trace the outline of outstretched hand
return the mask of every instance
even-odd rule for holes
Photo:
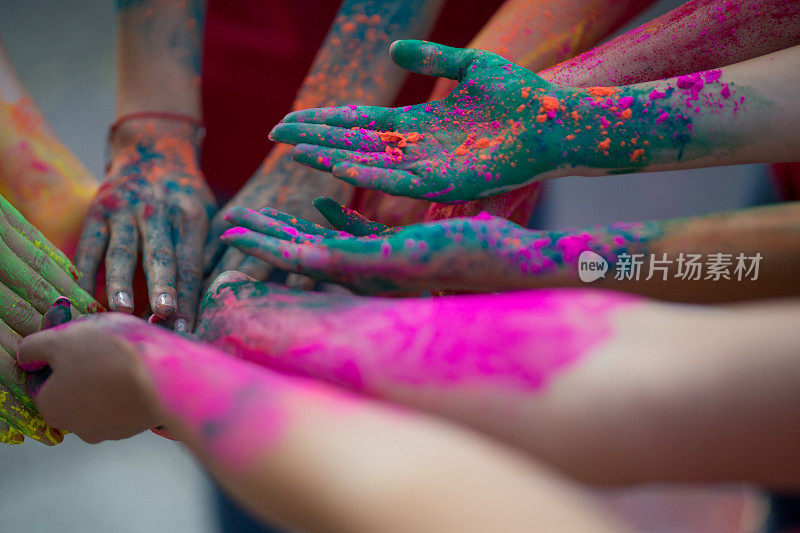
[[[579,230],[531,231],[507,220],[483,213],[475,217],[450,219],[394,228],[375,223],[328,198],[319,198],[313,203],[338,231],[331,230],[273,209],[265,209],[258,212],[236,207],[226,213],[227,220],[236,225],[223,236],[223,240],[252,255],[289,271],[340,284],[363,293],[385,293],[415,290],[470,290],[483,292],[526,288],[563,283],[565,273],[577,279],[577,262],[582,251],[590,250],[610,259],[622,250],[630,249],[654,231],[650,223],[622,224]]]
[[[679,149],[688,139],[691,120],[667,108],[661,110],[659,99],[636,87],[597,87],[585,89],[557,86],[495,54],[478,50],[453,48],[423,41],[396,41],[391,48],[392,59],[406,70],[458,80],[458,85],[448,97],[424,104],[395,108],[348,106],[305,110],[291,113],[270,133],[273,140],[297,145],[292,153],[295,161],[326,171],[351,184],[399,195],[447,203],[471,200],[520,187],[528,183],[567,174],[597,174],[609,169],[633,169],[649,164],[648,152],[657,149]]]

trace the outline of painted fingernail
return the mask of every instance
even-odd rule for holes
[[[59,297],[43,316],[41,327],[42,330],[48,329],[68,322],[72,320],[71,299],[64,297]]]
[[[171,295],[167,293],[162,293],[156,298],[156,302],[154,307],[154,311],[164,314],[168,314],[174,312],[176,305],[175,298]]]
[[[117,310],[124,310],[129,311],[133,309],[133,304],[131,296],[125,291],[119,291],[114,295],[113,299],[113,307]]]
[[[61,296],[56,299],[56,300],[53,305],[56,306],[62,306],[69,307],[72,303],[70,299],[66,297],[62,296]]]
[[[188,328],[188,323],[185,319],[181,318],[178,318],[173,322],[172,327],[174,331],[179,332],[186,332]]]
[[[69,265],[68,268],[69,274],[76,280],[77,280],[81,279],[83,275],[81,271],[75,266],[73,265]]]
[[[169,329],[169,325],[168,320],[164,317],[156,314],[152,314],[148,319],[149,324]]]

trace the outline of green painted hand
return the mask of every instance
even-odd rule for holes
[[[225,233],[222,239],[252,255],[286,270],[341,284],[363,293],[383,293],[416,290],[474,290],[483,292],[527,288],[551,284],[566,273],[577,279],[577,263],[581,253],[588,250],[604,256],[612,265],[619,252],[636,250],[660,231],[658,223],[617,224],[580,230],[532,231],[501,218],[483,214],[470,218],[457,218],[414,225],[402,228],[391,228],[372,222],[328,198],[320,198],[313,203],[339,231],[329,229],[272,209],[258,212],[237,207],[226,212],[226,219],[238,226]]]
[[[16,352],[21,338],[3,322],[0,320],[0,338],[4,348],[0,351],[0,443],[18,444],[24,441],[24,435],[48,445],[54,445],[62,442],[64,433],[59,430],[49,427],[38,412],[30,395],[35,394],[39,387],[49,375],[49,367],[43,367],[27,374],[17,365]],[[41,329],[47,329],[69,321],[74,317],[69,298],[60,297],[44,314],[41,324]],[[15,346],[12,352],[6,347],[10,341]]]
[[[102,307],[75,281],[80,278],[80,272],[64,255],[30,224],[4,198],[0,197],[0,319],[9,331],[0,337],[0,343],[7,352],[15,353],[18,338],[37,331],[42,323],[42,316],[61,295],[71,299],[75,308],[82,313],[101,311]]]
[[[691,119],[681,111],[682,100],[670,98],[676,89],[670,86],[662,93],[642,87],[595,87],[586,89],[557,86],[491,52],[452,48],[422,41],[397,41],[390,47],[393,60],[410,71],[458,80],[458,86],[445,98],[424,104],[397,108],[347,106],[306,110],[290,113],[271,133],[271,139],[295,145],[293,159],[317,169],[331,171],[335,176],[354,185],[376,189],[392,194],[448,203],[471,200],[520,187],[530,182],[571,174],[591,175],[636,170],[658,160],[676,160],[691,137]]]

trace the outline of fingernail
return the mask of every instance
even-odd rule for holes
[[[68,322],[72,320],[71,299],[64,297],[59,297],[43,316],[41,327],[42,330],[48,329]]]
[[[71,276],[76,280],[77,280],[81,279],[83,275],[81,271],[75,266],[73,265],[68,265],[68,270]]]
[[[167,293],[162,293],[157,297],[155,306],[154,307],[154,311],[162,313],[170,313],[174,312],[176,305],[175,298],[171,295]]]
[[[181,318],[179,318],[174,321],[172,326],[174,331],[177,332],[186,332],[188,328],[188,323],[185,319]]]
[[[61,296],[56,299],[56,300],[53,305],[56,306],[62,306],[69,307],[72,303],[70,299],[66,297],[62,296]]]
[[[149,324],[169,329],[168,321],[165,317],[155,314],[151,314],[148,320]]]
[[[122,309],[129,310],[133,310],[133,304],[131,296],[127,292],[123,291],[120,291],[115,294],[113,299],[114,307],[118,310]]]

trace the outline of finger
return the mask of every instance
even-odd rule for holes
[[[224,212],[218,212],[212,221],[206,240],[204,251],[203,266],[204,264],[204,275],[207,277],[221,259],[227,247],[220,241],[219,236],[232,226],[224,219]]]
[[[322,215],[327,220],[336,228],[356,236],[378,235],[387,232],[393,228],[373,221],[357,212],[346,207],[330,197],[319,197],[314,200],[313,204]]]
[[[415,198],[426,198],[434,192],[429,184],[423,184],[422,177],[407,171],[373,167],[347,162],[339,162],[333,166],[331,171],[334,176],[346,182],[356,186],[377,190],[393,195]]]
[[[421,74],[448,78],[454,80],[461,80],[469,67],[475,59],[477,51],[473,49],[467,49],[455,48],[431,42],[418,40],[401,40],[393,42],[390,48],[390,54],[393,61],[399,66],[407,70]]]
[[[347,128],[358,127],[382,130],[391,130],[393,116],[395,112],[394,108],[387,108],[375,106],[364,106],[349,105],[344,106],[310,109],[292,112],[285,116],[281,123],[301,123],[299,122],[322,124]],[[272,140],[272,132],[269,136]]]
[[[290,273],[287,277],[286,282],[286,286],[297,289],[302,290],[308,291],[313,290],[317,280],[307,276],[294,273]]]
[[[273,266],[259,259],[248,256],[241,251],[233,247],[228,246],[225,242],[221,240],[226,250],[219,262],[210,275],[206,276],[203,289],[203,295],[207,291],[213,281],[226,272],[231,271],[241,272],[259,281],[267,280],[275,270]]]
[[[27,406],[20,402],[18,398],[10,393],[6,388],[0,386],[0,419],[4,420],[8,425],[25,435],[38,441],[48,445],[54,445],[63,441],[63,434],[60,430],[49,427],[41,416],[35,409]]]
[[[4,198],[0,195],[0,207],[7,221],[21,234],[29,241],[44,252],[61,268],[76,280],[80,279],[83,275],[77,266],[58,248],[49,241],[40,231],[27,221],[19,211],[15,208]]]
[[[265,209],[260,212],[235,206],[226,213],[226,219],[235,226],[239,226],[275,237],[296,242],[312,242],[323,237],[337,237],[340,233],[310,222],[294,217],[273,209]],[[277,217],[268,216],[263,213],[272,213]]]
[[[201,216],[193,216],[189,213],[183,211],[176,215],[176,234],[174,238],[177,263],[177,312],[172,324],[174,330],[180,332],[189,332],[193,330],[201,288],[203,269],[203,245],[208,229],[208,219]]]
[[[33,401],[27,393],[26,378],[25,372],[16,364],[16,360],[6,349],[0,350],[0,384],[4,389],[8,391],[23,405],[29,409],[35,411],[35,407]]]
[[[76,253],[76,265],[84,275],[79,280],[79,285],[91,295],[95,293],[97,271],[100,263],[103,257],[108,239],[108,229],[105,220],[101,218],[93,218],[89,217],[86,221],[81,234]]]
[[[249,255],[256,257],[286,271],[310,276],[316,279],[333,281],[324,270],[332,264],[331,252],[326,247],[309,244],[298,244],[274,238],[240,227],[235,227],[223,234],[222,239],[226,242],[238,248]]]
[[[139,244],[139,235],[135,218],[126,213],[122,213],[118,216],[112,217],[109,222],[109,237],[108,246],[105,258],[106,286],[110,310],[126,313],[132,313],[134,308],[133,290],[132,286],[134,273],[136,268]]]
[[[72,275],[64,270],[42,249],[38,248],[9,225],[1,227],[2,240],[17,257],[24,262],[43,278],[61,294],[69,296],[84,312],[103,310],[101,306],[85,291],[76,282]]]
[[[0,356],[4,357],[6,353],[11,357],[12,363],[17,370],[22,371],[17,366],[15,357],[11,354],[16,354],[22,340],[22,337],[12,330],[4,321],[0,320],[0,345],[2,345],[2,350],[0,350]]]
[[[383,152],[388,145],[380,137],[377,131],[360,128],[345,128],[313,123],[281,123],[274,127],[270,134],[270,138],[274,141],[293,145],[306,144],[337,148],[354,151],[373,152]]]
[[[36,332],[41,324],[43,315],[30,304],[2,283],[0,283],[0,318],[15,332],[22,337]]]
[[[402,160],[397,156],[383,152],[373,153],[354,152],[333,148],[318,147],[311,145],[302,144],[296,146],[291,153],[292,160],[315,169],[331,173],[333,167],[339,162],[348,162],[372,167],[389,168],[395,167]]]
[[[12,427],[4,420],[0,418],[0,443],[12,445],[21,444],[24,440],[24,435],[20,432]]]
[[[166,317],[172,316],[176,309],[176,270],[175,253],[172,240],[172,233],[166,211],[161,207],[146,206],[137,211],[137,219],[140,228],[143,228],[143,250],[142,254],[144,271],[146,276],[151,307],[153,313]]]
[[[274,269],[273,266],[257,258],[251,256],[247,256],[238,250],[231,249],[244,258],[238,268],[239,272],[245,275],[253,281],[266,281]]]
[[[60,295],[57,290],[29,266],[17,257],[6,245],[4,241],[0,240],[0,281],[24,300],[31,304],[42,315]]]

